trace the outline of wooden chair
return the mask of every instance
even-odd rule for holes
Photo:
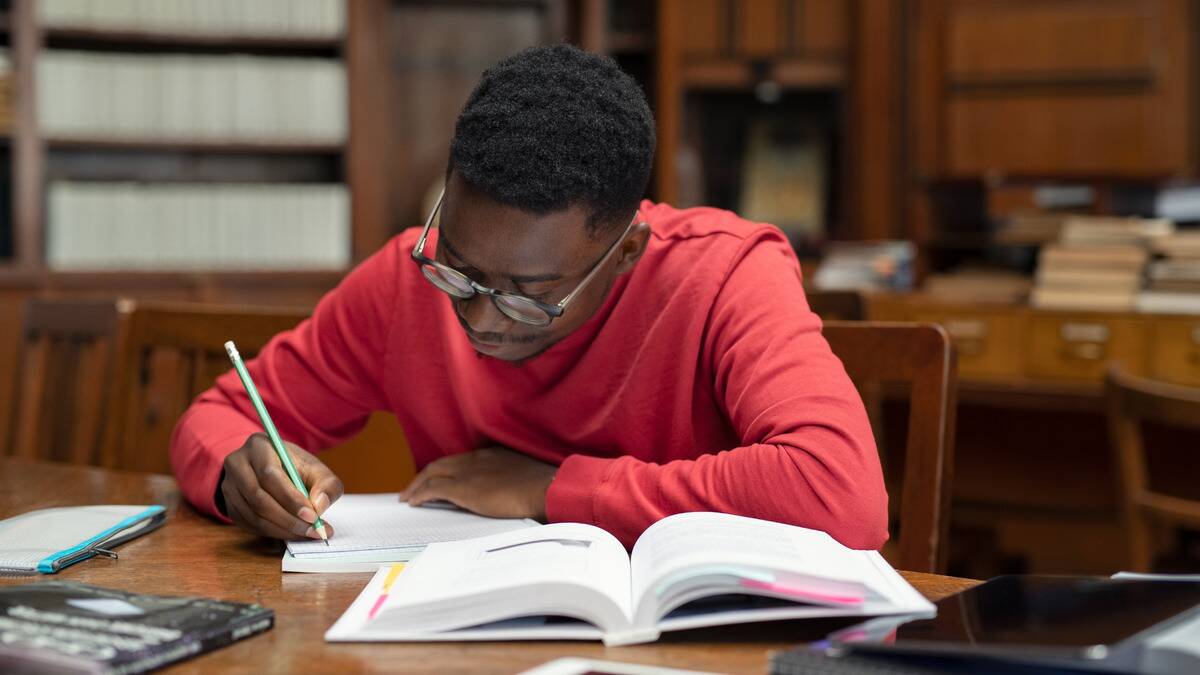
[[[1114,367],[1107,372],[1105,384],[1109,428],[1116,476],[1119,514],[1126,537],[1129,567],[1133,571],[1151,572],[1155,548],[1152,534],[1155,526],[1179,526],[1200,528],[1200,501],[1176,496],[1154,489],[1149,475],[1144,437],[1145,423],[1199,432],[1190,449],[1200,446],[1200,390],[1155,381],[1127,374]],[[1193,462],[1196,453],[1189,453]]]
[[[952,477],[957,381],[956,361],[951,340],[943,328],[933,324],[828,321],[824,326],[824,336],[857,386],[881,385],[908,391],[910,406],[906,442],[899,466],[888,465],[888,485],[892,504],[899,491],[898,532],[895,544],[884,549],[891,563],[900,569],[936,573],[944,569],[946,559]]]
[[[836,291],[806,290],[806,296],[810,309],[824,320],[853,321],[860,321],[866,318],[865,305],[862,295],[856,291]]]
[[[20,340],[14,422],[8,437],[9,454],[19,457],[45,459],[84,464],[101,464],[100,451],[114,358],[133,305],[129,300],[32,299],[26,305]]]
[[[309,311],[271,308],[234,307],[175,303],[140,304],[131,316],[113,392],[113,414],[104,445],[104,464],[119,468],[166,473],[170,471],[168,445],[175,423],[194,398],[213,384],[214,379],[231,368],[223,343],[234,338],[243,357],[250,360],[276,333],[292,328],[308,316]],[[355,491],[386,491],[399,489],[413,476],[412,462],[402,433],[393,416],[382,412],[373,416],[366,429],[352,441],[322,453],[322,458],[342,479],[348,488]]]

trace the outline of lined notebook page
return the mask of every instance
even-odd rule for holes
[[[498,519],[485,517],[455,508],[437,506],[414,507],[399,501],[397,493],[344,495],[322,515],[336,530],[327,547],[321,540],[301,540],[287,542],[288,551],[296,556],[332,554],[383,549],[422,546],[431,543],[466,539],[515,530],[537,525],[535,521],[520,519]]]

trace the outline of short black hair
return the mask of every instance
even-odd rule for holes
[[[535,213],[547,213],[582,204],[593,209],[586,225],[593,236],[631,217],[645,191],[651,170],[655,144],[654,120],[641,87],[612,60],[565,44],[528,48],[497,63],[484,72],[457,119],[448,168],[473,187],[498,202]]]

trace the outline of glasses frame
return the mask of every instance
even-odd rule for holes
[[[454,298],[467,300],[477,295],[489,296],[497,310],[512,320],[529,325],[544,327],[563,314],[567,306],[589,283],[626,238],[638,219],[640,211],[635,211],[634,216],[623,232],[591,268],[577,286],[561,300],[554,304],[545,303],[521,294],[489,288],[478,283],[459,271],[424,255],[424,249],[430,230],[443,202],[445,192],[443,188],[434,207],[427,218],[422,232],[411,254],[411,258],[422,268],[422,272],[431,285]],[[424,271],[426,265],[434,267],[440,273],[463,281],[473,291],[467,295],[459,295],[441,287],[428,278]],[[537,321],[511,314],[498,300],[503,297],[511,298],[530,304],[546,314],[546,321]]]

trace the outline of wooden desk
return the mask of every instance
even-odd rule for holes
[[[280,570],[281,545],[252,537],[232,528],[215,524],[186,505],[171,477],[0,458],[0,519],[37,508],[98,503],[163,504],[168,508],[168,521],[160,530],[120,547],[120,560],[93,558],[59,573],[55,578],[147,593],[199,595],[261,604],[276,611],[276,625],[271,631],[177,665],[171,672],[440,672],[516,672],[562,656],[582,656],[726,672],[764,672],[768,652],[821,636],[825,629],[810,622],[781,623],[675,634],[656,644],[614,648],[588,642],[395,644],[324,644],[322,635],[366,584],[370,574],[283,574]],[[921,593],[934,600],[978,583],[970,580],[915,573],[903,574]],[[12,585],[36,579],[0,577],[0,584]]]

